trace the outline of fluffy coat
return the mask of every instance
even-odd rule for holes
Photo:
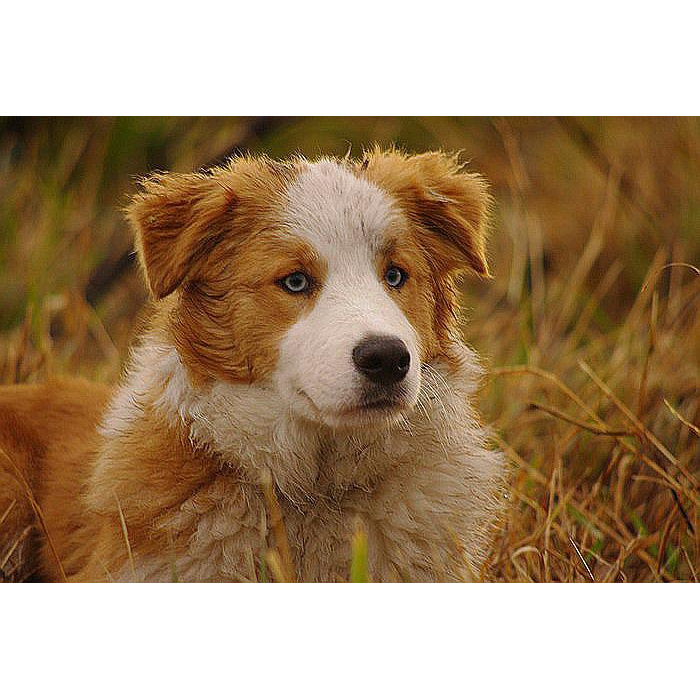
[[[488,436],[469,402],[481,374],[476,356],[458,338],[456,278],[468,269],[487,275],[484,232],[488,199],[483,181],[443,154],[408,155],[375,149],[358,161],[283,162],[243,157],[204,175],[159,174],[148,179],[128,210],[146,280],[155,300],[150,327],[134,349],[122,382],[111,394],[103,387],[76,380],[60,380],[41,386],[3,388],[0,393],[0,514],[7,510],[0,533],[0,558],[21,538],[7,562],[32,559],[46,580],[256,581],[270,548],[290,555],[290,576],[303,581],[348,580],[351,538],[359,527],[367,533],[370,576],[377,581],[463,580],[478,577],[502,502],[504,458],[488,447]],[[346,358],[357,339],[379,331],[395,333],[411,351],[411,369],[392,409],[372,410],[357,401],[367,393]],[[279,289],[279,278],[301,268],[312,282],[306,295],[290,295]],[[381,277],[389,264],[410,271],[402,290],[387,288]]]

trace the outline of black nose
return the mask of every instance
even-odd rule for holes
[[[410,365],[410,355],[406,346],[399,338],[392,336],[384,336],[374,335],[366,338],[355,347],[352,354],[354,363],[358,370],[373,382],[384,385],[388,385],[396,383],[403,379],[407,373]]]

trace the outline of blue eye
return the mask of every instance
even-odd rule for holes
[[[303,272],[294,272],[281,280],[281,284],[285,290],[291,293],[297,294],[308,290],[310,286],[309,278]]]
[[[405,283],[407,276],[405,272],[400,268],[393,266],[387,269],[384,276],[385,281],[390,287],[399,288]]]

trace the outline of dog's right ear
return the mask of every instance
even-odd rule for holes
[[[489,277],[486,249],[486,231],[490,201],[485,180],[477,174],[466,172],[456,156],[437,151],[411,155],[394,148],[386,150],[377,147],[365,152],[360,171],[399,201],[411,219],[426,234],[424,242],[432,257],[443,270],[458,274],[470,269],[481,277]]]
[[[141,191],[133,197],[126,210],[127,217],[135,233],[137,251],[150,291],[156,299],[161,299],[174,291],[186,280],[196,276],[204,260],[226,231],[235,202],[235,194],[220,180],[204,174],[155,173],[141,180]]]

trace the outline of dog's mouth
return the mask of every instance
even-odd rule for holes
[[[302,397],[304,402],[319,421],[332,424],[346,423],[351,424],[361,423],[394,418],[403,413],[411,407],[410,403],[402,393],[388,396],[384,395],[380,396],[375,395],[365,396],[355,403],[345,405],[332,411],[322,410],[305,391],[299,389],[298,394]]]
[[[400,398],[375,398],[377,399],[364,400],[353,406],[349,406],[340,412],[341,415],[350,414],[356,414],[366,412],[372,413],[381,412],[388,412],[405,410],[406,406],[405,401]]]

